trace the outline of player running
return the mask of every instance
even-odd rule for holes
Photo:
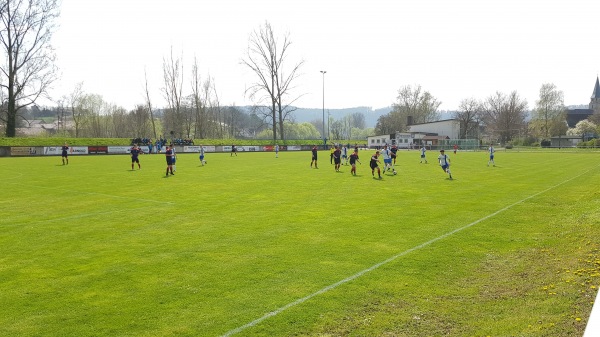
[[[428,163],[426,157],[426,146],[424,145],[423,144],[420,150],[421,156],[420,154],[421,159],[420,162],[421,164],[424,160],[426,164]]]
[[[379,151],[375,151],[377,152],[371,157],[370,164],[370,166],[372,170],[372,175],[374,179],[374,173],[375,169],[377,169],[378,175],[380,180],[382,178],[381,175],[381,171],[378,165],[378,163],[381,163],[379,159],[380,152]]]
[[[381,151],[381,155],[383,156],[384,162],[384,172],[391,170],[394,171],[392,163],[392,151],[389,149],[388,149],[387,145],[384,145],[384,147]]]
[[[357,161],[360,165],[361,164],[359,160],[358,151],[354,151],[349,157],[349,161],[351,166],[351,174],[355,176],[356,176],[356,163]]]
[[[440,155],[438,156],[438,160],[441,167],[444,171],[445,172],[449,175],[449,179],[451,180],[453,179],[449,168],[450,166],[450,162],[449,157],[445,154],[443,149],[441,150],[440,151]]]

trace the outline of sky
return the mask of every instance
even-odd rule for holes
[[[290,67],[303,61],[293,92],[298,107],[336,109],[364,106],[375,109],[393,105],[401,87],[419,85],[441,102],[439,110],[455,110],[464,98],[484,99],[497,92],[509,93],[516,90],[533,109],[543,83],[552,83],[563,92],[565,105],[588,104],[600,69],[600,26],[598,20],[600,0],[372,0],[368,1],[332,0],[62,0],[61,12],[52,41],[56,53],[60,76],[50,93],[54,99],[70,94],[81,81],[85,92],[101,95],[105,101],[130,109],[144,102],[145,72],[154,107],[164,107],[162,65],[171,53],[182,59],[184,70],[184,94],[191,93],[189,76],[194,59],[198,61],[201,80],[212,77],[222,105],[252,105],[244,90],[258,79],[241,61],[246,56],[250,35],[268,21],[279,40],[287,34],[291,42],[287,62]]]

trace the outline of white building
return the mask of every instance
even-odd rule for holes
[[[460,121],[456,119],[449,119],[438,121],[425,123],[409,125],[409,133],[419,133],[436,134],[439,136],[444,136],[450,139],[458,139],[460,135]]]

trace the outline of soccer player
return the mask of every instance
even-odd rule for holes
[[[65,142],[61,149],[62,149],[62,154],[61,154],[63,165],[65,165],[65,161],[68,166],[68,153],[69,147],[67,143]]]
[[[457,153],[458,145],[456,144],[455,143],[453,147],[454,153],[455,155]]]
[[[488,150],[489,152],[489,160],[487,165],[489,168],[490,163],[492,163],[495,168],[494,156],[495,150],[491,144]]]
[[[336,145],[332,154],[335,166],[335,171],[338,172],[339,172],[340,167],[341,163],[341,150],[338,148],[340,147]]]
[[[199,154],[200,152],[199,158],[201,162],[201,163],[203,167],[206,163],[205,159],[204,161],[205,155],[205,150],[203,146],[204,145],[200,145],[200,147]]]
[[[333,164],[334,154],[333,156],[335,149],[335,148],[333,145],[330,150],[330,164]]]
[[[168,176],[170,171],[171,175],[174,175],[173,170],[172,162],[173,156],[173,152],[170,146],[167,145],[165,149],[165,153],[167,166],[166,175],[167,176]]]
[[[393,160],[393,163],[395,166],[396,162],[398,147],[395,145],[393,145],[390,150],[391,152],[391,156]]]
[[[360,163],[358,153],[358,151],[354,151],[349,157],[349,161],[351,166],[351,174],[355,176],[356,176],[356,162]]]
[[[348,149],[347,149],[346,145],[344,145],[341,150],[341,157],[343,161],[344,159],[344,165],[348,165],[348,158],[347,153]]]
[[[317,166],[317,158],[318,150],[316,145],[314,146],[313,147],[311,151],[312,153],[312,158],[310,166],[311,166],[312,169],[313,162],[315,164],[315,168],[319,168]]]
[[[171,142],[170,147],[172,154],[172,171],[176,171],[176,154],[175,149],[173,144]]]
[[[134,170],[134,163],[137,163],[138,165],[138,169],[141,169],[141,167],[138,156],[144,152],[139,148],[137,144],[134,144],[132,148],[130,149],[131,163],[132,170]]]
[[[450,162],[449,157],[445,154],[443,149],[441,150],[440,151],[440,155],[438,156],[438,160],[441,167],[444,171],[446,173],[449,175],[449,179],[453,179],[449,168],[450,166]]]
[[[235,145],[232,145],[231,150],[231,152],[230,157],[234,155],[234,153],[236,157],[237,155],[237,149]]]
[[[424,160],[426,164],[428,163],[426,157],[426,146],[423,144],[420,150],[421,154],[421,158],[420,162],[421,164]]]
[[[392,163],[392,157],[391,155],[392,153],[390,149],[388,149],[387,145],[387,143],[381,151],[381,155],[383,156],[384,162],[384,172],[386,171],[393,170]]]
[[[279,145],[277,144],[276,143],[275,148],[276,158],[278,158],[279,149]]]
[[[374,179],[374,173],[375,169],[377,169],[378,175],[380,180],[382,178],[380,169],[378,165],[378,163],[380,163],[379,157],[380,153],[381,152],[377,151],[376,152],[371,158],[370,162],[370,166],[372,170],[372,175]]]

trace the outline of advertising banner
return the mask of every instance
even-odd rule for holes
[[[43,153],[43,148],[41,147],[11,147],[11,156],[23,156],[42,155]]]
[[[88,149],[88,153],[91,154],[107,154],[108,152],[108,147],[106,146],[89,146]]]
[[[184,146],[184,148],[183,152],[188,153],[192,152],[193,153],[199,153],[200,151],[200,146]],[[209,152],[215,152],[216,150],[215,146],[202,146],[204,147],[204,151],[208,153]],[[230,146],[229,151],[231,151],[231,147]]]
[[[69,147],[68,154],[69,155],[79,155],[88,154],[88,147],[77,146],[75,147]],[[44,147],[43,154],[46,155],[61,155],[62,153],[62,147]]]
[[[131,146],[109,146],[108,149],[108,153],[113,154],[129,154],[130,152]],[[144,150],[145,151],[148,149]]]
[[[88,148],[87,146],[83,147],[78,146],[76,147],[70,147],[69,152],[70,155],[81,155],[88,154]]]

